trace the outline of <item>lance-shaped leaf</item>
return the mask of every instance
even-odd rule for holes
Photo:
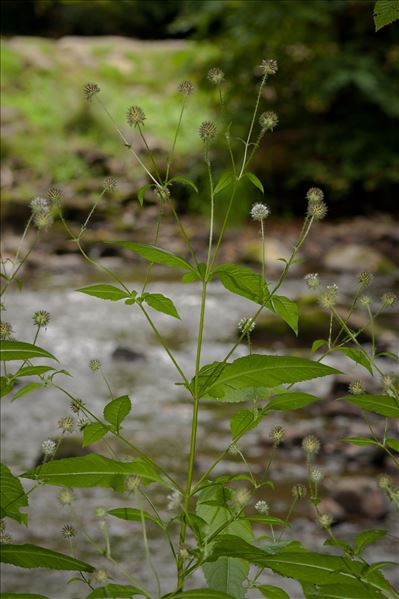
[[[345,355],[356,363],[362,366],[373,376],[373,372],[372,367],[370,360],[367,355],[363,350],[348,347],[344,347],[337,350],[345,354]]]
[[[89,564],[64,554],[57,552],[32,544],[24,544],[20,545],[14,544],[5,544],[0,546],[0,553],[2,562],[25,568],[46,568],[58,570],[67,570],[92,572],[96,569]]]
[[[215,196],[227,187],[233,182],[234,178],[234,174],[230,172],[227,172],[222,174],[215,187],[213,192],[214,196]]]
[[[198,189],[197,187],[192,180],[186,177],[182,176],[176,176],[169,180],[169,183],[177,182],[190,187],[197,193],[198,193]]]
[[[249,179],[250,182],[263,193],[264,193],[264,189],[262,184],[258,177],[253,173],[248,171],[244,173],[244,176]]]
[[[174,304],[172,300],[162,294],[158,293],[145,293],[143,296],[143,300],[150,306],[154,309],[158,311],[174,317],[180,320],[180,317]]]
[[[241,266],[226,263],[218,266],[214,269],[213,273],[218,276],[224,287],[233,293],[251,300],[260,305],[264,305],[268,299],[269,295],[267,284],[261,276],[248,267]]]
[[[296,303],[288,298],[284,296],[274,295],[270,301],[265,305],[273,311],[278,313],[281,317],[292,329],[298,336],[298,322],[299,316],[298,307]]]
[[[35,479],[37,478],[47,484],[58,486],[73,487],[110,487],[118,491],[124,491],[126,476],[139,476],[144,483],[159,482],[169,487],[170,485],[162,479],[154,467],[145,460],[136,460],[132,462],[120,462],[95,454],[90,454],[86,456],[56,460],[39,466],[23,474],[23,478]]]
[[[384,595],[379,591],[369,587],[366,589],[360,581],[358,584],[339,584],[318,586],[304,583],[302,584],[304,595],[306,599],[368,599],[386,599],[386,595]]]
[[[161,525],[157,519],[147,512],[136,508],[128,508],[115,508],[108,511],[107,513],[117,518],[128,521],[137,522],[142,522],[142,517],[146,520],[151,521],[159,525]]]
[[[3,340],[0,349],[0,361],[25,360],[29,360],[35,358],[44,358],[42,357],[53,359],[59,361],[50,353],[44,349],[32,344],[24,342]]]
[[[361,394],[357,395],[348,395],[337,399],[347,401],[365,410],[389,417],[399,418],[399,402],[393,397],[386,395],[378,395]]]
[[[18,478],[14,476],[6,465],[0,463],[0,518],[9,517],[14,519],[23,524],[27,524],[28,520],[28,515],[20,511],[21,508],[28,506],[28,499],[23,487]]]
[[[130,598],[136,596],[145,596],[144,592],[139,588],[129,585],[109,584],[103,587],[97,588],[90,593],[85,599],[100,599],[104,598],[111,599],[115,598],[116,599]]]
[[[85,447],[89,446],[97,441],[101,440],[108,432],[111,427],[107,426],[100,422],[94,422],[86,425],[83,430],[83,441],[82,446]]]
[[[290,599],[289,595],[282,589],[279,588],[273,585],[263,585],[256,587],[256,588],[261,591],[262,595],[267,599]]]
[[[110,402],[105,406],[103,411],[104,417],[114,428],[118,433],[123,420],[127,417],[131,410],[132,406],[131,402],[128,396],[124,395],[119,397],[115,399]]]
[[[41,383],[30,383],[20,388],[14,395],[12,399],[12,401],[13,401],[26,395],[39,388],[41,388],[45,385]]]
[[[280,394],[272,398],[269,402],[267,406],[268,410],[280,410],[278,411],[299,409],[304,407],[309,404],[319,400],[319,398],[313,395],[305,393],[299,392],[293,392],[291,393],[286,393]]]
[[[118,301],[124,299],[131,298],[133,294],[128,293],[124,290],[108,284],[98,284],[78,289],[77,291],[81,292],[88,295],[96,297],[100,299],[108,300],[113,301]]]
[[[254,354],[240,358],[231,363],[214,363],[203,367],[200,371],[198,380],[201,396],[205,394],[215,397],[223,397],[229,390],[250,387],[274,387],[281,384],[288,384],[339,373],[336,369],[307,359],[290,356],[276,356]],[[190,385],[194,388],[195,383],[194,378]]]
[[[167,266],[185,270],[195,271],[195,270],[187,261],[171,252],[155,246],[126,241],[114,241],[109,243],[115,244],[139,255],[149,261]]]

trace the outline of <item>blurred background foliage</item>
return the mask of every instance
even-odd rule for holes
[[[148,115],[147,133],[160,154],[168,149],[180,108],[175,86],[180,78],[192,78],[200,91],[192,98],[191,112],[178,151],[179,168],[199,181],[200,176],[198,126],[203,119],[218,118],[217,98],[206,81],[207,68],[218,65],[226,72],[225,94],[229,113],[234,121],[232,132],[238,149],[246,133],[258,80],[256,65],[267,56],[279,60],[279,71],[265,90],[261,110],[275,110],[281,122],[273,134],[267,134],[252,169],[264,181],[266,196],[275,214],[290,215],[302,212],[304,190],[313,183],[325,188],[332,217],[381,211],[397,211],[399,172],[399,29],[397,22],[375,34],[372,14],[374,2],[346,0],[151,0],[96,0],[81,2],[36,0],[32,2],[2,2],[3,30],[2,74],[3,104],[6,108],[6,133],[1,154],[14,161],[13,168],[32,173],[45,184],[108,174],[121,174],[132,165],[128,156],[124,165],[114,166],[123,151],[98,111],[89,111],[78,94],[85,80],[96,80],[104,91],[104,99],[118,120],[123,120],[126,108],[132,103],[141,104]],[[90,46],[90,61],[83,50],[79,59],[78,41],[46,40],[66,36],[123,36],[145,40],[168,40],[165,46],[144,42],[133,47],[111,38],[100,38]],[[23,176],[17,187],[20,198],[32,197],[32,181]],[[203,197],[182,198],[182,207],[201,212]],[[249,189],[242,197],[241,208],[244,215],[257,190]],[[104,160],[90,156],[90,148],[105,154]],[[22,44],[16,36],[41,36]],[[6,190],[6,199],[15,195],[15,185]],[[221,172],[227,162],[214,165]]]

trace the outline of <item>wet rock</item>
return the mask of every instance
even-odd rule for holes
[[[331,498],[344,509],[346,516],[355,515],[378,520],[384,518],[388,512],[386,501],[382,491],[378,488],[376,479],[362,476],[348,476],[330,483],[330,488]]]
[[[390,260],[383,255],[378,251],[372,248],[355,244],[338,244],[326,253],[324,260],[324,266],[328,269],[340,272],[351,272],[358,273],[365,269],[366,264],[368,270],[372,272],[387,273],[392,271],[394,267]]]
[[[130,349],[124,346],[119,346],[112,352],[112,359],[120,361],[135,361],[140,360],[145,358],[144,354],[135,351]]]

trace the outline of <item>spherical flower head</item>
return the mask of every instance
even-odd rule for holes
[[[64,488],[59,492],[58,497],[59,500],[62,505],[70,505],[75,501],[76,497],[72,489]]]
[[[141,107],[137,106],[132,106],[128,109],[126,118],[128,125],[131,126],[138,127],[136,126],[144,125],[144,121],[146,118],[145,114]]]
[[[318,483],[322,481],[324,477],[324,475],[321,469],[317,467],[316,467],[312,469],[310,474],[310,478],[312,481],[313,482]]]
[[[50,201],[53,205],[55,207],[60,207],[62,203],[63,199],[63,194],[62,192],[59,188],[53,187],[48,190],[47,195]]]
[[[140,477],[136,476],[128,476],[125,482],[125,488],[128,493],[131,493],[137,490],[138,490],[142,483],[142,481]]]
[[[58,426],[62,431],[64,433],[72,433],[74,429],[74,420],[71,416],[66,416],[59,420],[58,425]]]
[[[363,393],[364,393],[364,388],[362,383],[358,380],[351,382],[348,388],[350,394],[355,395],[359,395]]]
[[[74,398],[71,402],[70,406],[72,411],[77,414],[84,409],[85,405],[85,404],[82,400],[78,398]]]
[[[102,364],[101,364],[100,360],[96,359],[92,359],[89,363],[89,368],[94,372],[95,372],[101,369]]]
[[[319,188],[315,187],[311,187],[306,193],[306,197],[309,203],[319,202],[323,200],[324,199],[324,195],[323,191]]]
[[[247,505],[250,501],[251,499],[251,495],[249,491],[244,488],[240,488],[233,491],[232,500],[233,504],[239,509],[241,509]]]
[[[378,484],[379,488],[385,491],[389,490],[391,488],[392,484],[392,480],[390,476],[383,474],[378,479]]]
[[[194,87],[192,82],[188,80],[183,80],[185,81],[180,82],[178,86],[178,92],[183,95],[187,96],[191,95],[194,91]]]
[[[103,182],[103,189],[106,191],[114,191],[117,186],[117,180],[113,177],[106,177]]]
[[[306,495],[306,489],[304,485],[300,484],[293,485],[292,492],[293,499],[300,500],[307,496]]]
[[[254,221],[262,221],[266,219],[270,214],[270,210],[268,206],[262,203],[255,203],[252,207],[250,213],[250,215]]]
[[[210,121],[203,121],[199,129],[199,135],[202,141],[204,142],[208,142],[212,140],[216,137],[216,133],[217,129],[215,123]]]
[[[310,273],[306,275],[305,275],[304,279],[306,283],[307,286],[311,289],[315,289],[319,287],[320,286],[320,282],[318,273]]]
[[[42,450],[45,456],[53,456],[55,452],[56,448],[56,444],[53,440],[49,439],[48,439],[44,441],[43,441],[41,445]]]
[[[13,334],[13,330],[12,326],[9,322],[5,321],[1,321],[0,324],[0,339],[3,340],[9,340],[11,339]]]
[[[179,509],[181,504],[182,499],[182,495],[179,491],[175,491],[167,496],[168,502],[167,506],[169,511],[174,511]]]
[[[207,76],[208,80],[215,85],[219,85],[223,82],[224,78],[224,72],[218,67],[214,67],[209,70]]]
[[[47,230],[53,223],[53,218],[49,209],[44,210],[35,210],[33,217],[33,221],[38,230]]]
[[[394,379],[389,375],[384,375],[382,378],[382,382],[385,388],[388,389],[394,386]]]
[[[396,303],[397,299],[397,297],[394,293],[390,292],[385,292],[387,293],[384,293],[381,299],[383,306],[391,307],[392,306]]]
[[[108,575],[106,570],[102,569],[98,569],[100,570],[96,570],[93,575],[93,578],[95,582],[100,584],[104,583],[108,579]]]
[[[359,283],[362,288],[365,288],[369,286],[373,280],[374,276],[370,273],[366,271],[364,271],[359,274],[358,279]]]
[[[302,446],[305,452],[308,456],[312,456],[318,454],[320,449],[320,442],[318,438],[313,435],[308,435],[303,439]]]
[[[155,188],[154,193],[157,200],[158,201],[165,201],[169,200],[170,196],[171,196],[170,191],[167,186],[159,186]]]
[[[37,196],[39,197],[35,197],[30,203],[30,206],[33,213],[44,211],[46,211],[49,209],[49,205],[47,200],[48,199]]]
[[[50,313],[44,310],[40,310],[40,311],[35,312],[32,318],[33,318],[34,324],[41,327],[43,326],[47,326],[50,320]]]
[[[276,113],[271,111],[267,111],[267,112],[262,113],[259,118],[259,123],[263,131],[273,131],[274,129],[278,124],[279,119]]]
[[[75,528],[71,525],[69,524],[67,524],[63,526],[62,531],[61,531],[64,538],[69,539],[70,539],[76,536],[77,532]]]
[[[100,90],[99,86],[95,83],[88,83],[84,86],[83,90],[85,98],[89,101],[91,101],[94,96],[100,92]]]
[[[308,204],[307,213],[307,215],[317,221],[324,219],[327,213],[327,207],[324,201],[313,201]]]
[[[321,307],[327,310],[330,310],[335,306],[336,302],[336,297],[327,292],[322,293],[319,298],[319,303]]]
[[[238,455],[240,451],[238,446],[236,443],[232,443],[229,447],[229,449],[228,450],[231,455]]]
[[[255,328],[256,324],[251,317],[244,317],[239,320],[238,324],[238,328],[241,333],[245,333],[247,335],[251,333]]]
[[[279,446],[283,440],[285,435],[285,430],[280,426],[276,426],[272,428],[272,429],[269,436],[273,442],[275,447]]]
[[[256,502],[255,506],[255,510],[259,513],[265,515],[267,515],[269,512],[269,507],[268,503],[264,500],[260,500]]]
[[[7,533],[3,533],[5,534],[0,534],[0,544],[9,544],[13,542],[13,539],[11,535]]]
[[[261,72],[266,75],[273,75],[277,73],[278,69],[278,64],[276,60],[274,59],[264,59],[261,64],[260,67]]]
[[[332,524],[333,520],[332,516],[329,514],[322,514],[319,519],[319,521],[320,525],[324,528],[330,528]]]
[[[370,305],[371,303],[371,298],[367,295],[362,295],[360,298],[359,303],[360,301],[361,306],[366,307]]]
[[[187,546],[183,545],[179,548],[179,556],[183,561],[187,560],[190,556],[189,550]]]

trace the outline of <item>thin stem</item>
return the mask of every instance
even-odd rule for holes
[[[265,280],[265,242],[264,223],[262,218],[260,222],[261,227],[262,247],[262,279]]]
[[[162,218],[163,216],[163,200],[161,197],[160,202],[159,211],[157,219],[155,237],[154,241],[154,245],[157,246]],[[154,264],[154,262],[150,262],[146,270],[146,274],[141,293],[141,297],[143,295],[148,284],[150,275]]]
[[[142,528],[143,540],[145,552],[147,563],[150,569],[153,574],[156,584],[157,590],[157,596],[160,597],[161,595],[161,589],[160,580],[157,572],[155,568],[152,560],[148,542],[148,540],[144,512],[140,505],[139,507],[140,511],[140,516]],[[137,491],[136,493],[136,500],[137,498]]]
[[[254,125],[259,105],[262,91],[268,74],[265,73],[260,84],[255,106],[249,131],[245,145],[243,160],[241,170],[239,174],[238,179],[242,177],[246,164],[247,160],[247,156],[249,144],[251,138]]]
[[[167,169],[165,181],[165,185],[168,182],[169,178],[170,169],[177,141],[178,136],[180,129],[185,108],[186,104],[186,97],[183,97],[183,101],[180,113],[179,118],[178,124],[176,129],[174,138],[171,151],[169,157],[167,161]]]
[[[151,160],[155,173],[158,178],[160,183],[161,183],[161,179],[157,165],[155,161],[154,156],[152,151],[149,147],[140,124],[138,124],[137,127],[138,130],[141,138],[146,148]]]
[[[212,248],[213,237],[214,217],[214,191],[212,175],[211,166],[209,159],[206,160],[208,173],[210,189],[210,205],[211,207],[210,218],[209,241],[208,246],[207,265],[207,269],[206,276],[208,278],[210,265]]]

